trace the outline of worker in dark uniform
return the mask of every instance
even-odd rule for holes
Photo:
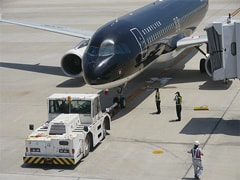
[[[174,99],[176,103],[176,111],[178,119],[175,121],[181,121],[181,117],[182,105],[181,106],[182,102],[182,97],[179,92],[176,92],[175,94],[175,98]]]
[[[199,147],[200,144],[199,141],[195,141],[194,143],[194,147],[191,150],[187,151],[188,153],[192,154],[192,162],[194,170],[194,174],[196,179],[200,179],[199,177],[201,174],[203,170],[202,162],[201,157],[203,156],[203,152],[202,151]]]
[[[157,87],[156,90],[155,98],[157,110],[156,114],[160,114],[161,112],[160,104],[161,102],[159,89]]]

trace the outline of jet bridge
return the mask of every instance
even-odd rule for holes
[[[206,68],[207,73],[211,76],[214,81],[222,80],[226,80],[236,78],[240,79],[240,20],[233,20],[230,14],[228,17],[223,17],[214,22],[205,28],[208,38],[208,44],[209,58],[205,68]]]

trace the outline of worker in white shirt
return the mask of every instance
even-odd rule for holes
[[[203,152],[202,152],[201,148],[199,148],[200,143],[199,141],[195,141],[194,143],[194,147],[191,150],[187,151],[188,153],[192,154],[192,162],[194,169],[195,178],[197,179],[201,179],[199,177],[201,174],[203,170],[202,161],[201,157],[203,156]]]

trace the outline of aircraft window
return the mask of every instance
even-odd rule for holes
[[[111,40],[106,40],[104,41],[103,41],[100,47],[99,52],[99,56],[107,56],[114,55],[114,42]]]
[[[90,46],[89,45],[88,51],[87,51],[89,55],[96,56],[97,56],[99,52],[99,48],[98,47]]]
[[[170,26],[167,26],[167,32],[170,31]]]
[[[99,55],[100,56],[109,56],[114,54],[114,46],[112,45],[108,45],[110,46],[105,46],[100,48]]]

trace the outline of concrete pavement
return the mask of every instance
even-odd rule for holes
[[[158,179],[170,180],[181,179],[189,180],[193,179],[193,170],[191,166],[191,156],[185,152],[193,145],[194,140],[199,140],[204,151],[203,163],[204,167],[202,179],[234,180],[239,179],[240,173],[238,169],[240,159],[239,155],[240,117],[240,80],[231,80],[228,85],[218,82],[213,82],[206,76],[199,73],[199,61],[203,56],[199,53],[187,64],[184,70],[172,70],[162,73],[157,66],[151,67],[146,71],[127,85],[124,96],[129,97],[127,108],[120,111],[113,119],[110,134],[101,144],[75,167],[34,166],[24,165],[22,159],[25,150],[24,139],[29,134],[28,125],[32,123],[37,127],[47,120],[46,98],[52,93],[61,92],[77,93],[81,92],[98,93],[102,95],[103,106],[108,108],[116,91],[111,90],[108,97],[103,96],[103,93],[84,84],[83,79],[77,80],[64,76],[60,69],[60,60],[63,54],[78,43],[80,39],[42,31],[1,23],[0,28],[0,51],[1,57],[0,74],[0,122],[0,179],[34,179],[38,180],[47,179],[53,180],[57,179],[76,180],[106,179],[129,180],[147,179],[151,180]],[[2,0],[0,4],[3,17],[41,23],[60,25],[90,30],[95,30],[101,25],[125,13],[153,1],[145,0],[135,0],[131,1],[123,0],[106,1],[102,0],[76,1],[53,0],[46,2],[25,0],[19,1],[12,1]],[[239,2],[235,0],[210,0],[209,12],[195,34],[204,34],[203,28],[214,20],[235,10],[239,7]],[[160,84],[153,84],[147,88],[146,82],[152,77],[172,77],[169,83],[160,89],[162,114],[158,115],[152,115],[156,110],[154,99],[154,94],[151,88]],[[182,122],[171,122],[176,119],[175,106],[173,99],[175,91],[180,91],[183,97]],[[209,111],[194,111],[193,107],[203,105],[208,105]],[[164,152],[155,155],[154,151]]]

